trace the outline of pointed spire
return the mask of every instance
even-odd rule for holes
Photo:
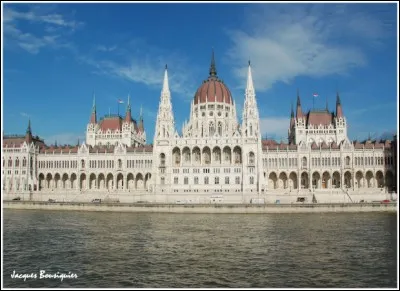
[[[92,109],[92,113],[95,112],[96,112],[96,106],[95,97],[95,93],[93,90],[93,102]]]
[[[211,77],[213,76],[217,76],[216,66],[215,61],[214,52],[214,48],[212,48],[212,56],[211,61],[210,70],[209,72]]]
[[[130,98],[130,93],[128,93],[128,100],[126,112],[125,117],[125,122],[126,122],[130,123],[132,119],[131,117],[131,113]]]
[[[165,93],[169,93],[169,87],[168,76],[168,72],[167,63],[165,66],[165,70],[163,84],[162,92]]]
[[[340,99],[339,93],[337,91],[336,109],[336,116],[339,117],[343,117],[343,113]]]
[[[139,130],[140,132],[144,132],[144,128],[143,117],[143,113],[142,104],[140,108],[139,124]]]
[[[30,117],[28,120],[28,125],[27,129],[26,134],[30,134],[31,135],[32,134],[31,130],[31,126]]]
[[[25,140],[29,145],[32,141],[32,137],[31,126],[30,117],[28,121],[28,126],[26,131]]]
[[[299,93],[299,89],[297,89],[297,103],[296,114],[296,118],[300,118],[304,116],[303,115],[301,105],[300,97]]]
[[[341,104],[339,93],[337,90],[337,94],[336,98],[337,96],[336,104],[339,105]]]
[[[95,93],[93,90],[93,102],[91,115],[90,119],[90,123],[96,124],[97,122],[96,106],[95,99]]]
[[[291,118],[294,118],[294,114],[293,105],[293,101],[291,104]]]
[[[248,65],[248,69],[247,84],[246,91],[254,91],[254,86],[252,77],[252,73],[251,68],[250,61],[249,59]]]
[[[326,96],[326,110],[329,111],[328,106],[328,98]]]

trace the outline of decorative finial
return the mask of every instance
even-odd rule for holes
[[[250,58],[248,61],[248,64],[250,67],[251,63]]]
[[[31,134],[31,126],[30,117],[28,120],[28,125],[27,132],[25,133],[30,134]]]
[[[215,61],[214,54],[214,48],[212,48],[212,56],[210,68],[210,76],[216,76],[217,74]]]

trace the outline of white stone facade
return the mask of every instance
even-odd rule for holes
[[[207,82],[214,84],[215,96],[209,96],[211,91],[201,92],[191,104],[189,120],[183,124],[182,134],[178,134],[175,123],[166,67],[156,124],[153,146],[145,145],[146,139],[142,119],[139,126],[131,119],[129,103],[125,119],[109,116],[108,129],[101,122],[97,123],[94,103],[91,120],[87,127],[87,140],[82,145],[65,147],[46,147],[30,141],[26,137],[18,143],[12,141],[11,137],[4,136],[2,174],[4,195],[3,200],[19,196],[24,199],[45,200],[50,198],[61,201],[90,201],[95,198],[112,198],[124,202],[148,201],[153,202],[186,203],[247,203],[254,201],[295,203],[301,197],[310,202],[350,202],[356,200],[380,200],[397,186],[395,167],[396,141],[358,143],[349,141],[346,130],[347,126],[339,101],[336,114],[312,112],[305,114],[299,108],[299,98],[296,118],[292,115],[288,135],[290,143],[286,144],[261,139],[258,109],[250,64],[249,64],[246,90],[241,123],[237,120],[236,105],[226,86],[217,79],[216,72],[211,73]],[[320,124],[312,124],[312,120],[322,120]]]

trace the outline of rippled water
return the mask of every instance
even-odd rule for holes
[[[4,287],[57,287],[61,288],[78,287],[104,287],[158,288],[165,287],[213,288],[224,287],[232,288],[331,287],[397,287],[397,214],[379,213],[273,214],[172,214],[142,213],[114,213],[59,211],[11,210],[5,209],[3,213],[4,220],[3,279]],[[77,273],[78,279],[39,279],[40,269],[50,273]],[[14,270],[18,273],[37,273],[37,279],[24,279],[10,278]]]

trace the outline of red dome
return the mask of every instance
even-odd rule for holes
[[[210,76],[198,89],[195,94],[194,99],[194,104],[196,105],[199,103],[205,103],[206,101],[211,102],[218,102],[222,103],[233,104],[231,94],[229,90],[225,84],[215,76]]]
[[[222,81],[218,79],[214,56],[214,49],[212,52],[212,56],[208,79],[204,81],[202,85],[198,89],[195,94],[194,99],[194,104],[196,105],[200,103],[205,103],[206,101],[211,102],[218,102],[222,103],[233,104],[232,97],[230,91]]]

